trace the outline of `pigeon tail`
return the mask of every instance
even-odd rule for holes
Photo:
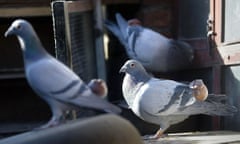
[[[203,102],[202,106],[201,106],[205,112],[202,113],[205,114],[210,115],[223,116],[232,116],[238,111],[236,107],[228,104],[226,103],[224,103],[216,101],[212,101],[206,100],[207,101]]]
[[[112,33],[113,33],[113,35],[117,37],[117,38],[120,42],[122,45],[126,47],[127,45],[127,44],[119,27],[114,23],[108,20],[106,20],[105,19],[104,24],[108,30]]]
[[[117,13],[116,16],[117,23],[120,29],[120,30],[122,33],[124,39],[127,39],[128,35],[127,33],[128,23],[121,15],[122,14]]]

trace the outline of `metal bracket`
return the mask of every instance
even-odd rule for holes
[[[214,21],[212,19],[208,19],[207,22],[207,36],[209,48],[209,52],[210,56],[213,56],[214,50],[215,47],[216,49],[216,44],[214,40],[214,37],[217,35],[216,32],[215,33],[213,29]]]

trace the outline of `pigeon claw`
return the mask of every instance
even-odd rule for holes
[[[143,136],[143,140],[157,140],[158,139],[163,138],[167,135],[163,133],[165,132],[162,130],[158,130],[155,135],[147,135]]]

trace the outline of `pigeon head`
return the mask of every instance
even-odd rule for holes
[[[150,78],[149,74],[147,73],[145,69],[140,62],[139,62],[135,60],[131,59],[132,60],[129,60],[121,67],[120,72],[122,72],[126,73],[130,75],[139,81],[148,81]]]
[[[16,36],[24,37],[26,34],[26,33],[31,34],[34,32],[34,31],[30,23],[29,24],[26,20],[20,19],[18,19],[14,21],[5,33],[5,37],[12,35],[18,35]],[[25,35],[24,34],[25,32]]]
[[[138,61],[134,60],[127,60],[129,61],[125,62],[125,64],[121,67],[120,72],[131,73],[135,71],[141,70],[145,70],[144,69],[140,63]]]
[[[128,25],[132,26],[141,25],[142,25],[142,22],[139,20],[135,18],[133,19],[128,20]]]
[[[18,19],[14,21],[5,33],[5,37],[12,35],[16,35],[20,43],[22,49],[25,50],[26,47],[32,47],[32,45],[41,45],[41,42],[40,42],[38,37],[30,23],[25,20],[21,19]],[[29,46],[26,46],[27,45]]]

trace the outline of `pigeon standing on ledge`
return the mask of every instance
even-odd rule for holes
[[[155,78],[149,75],[144,68],[138,61],[134,60],[129,60],[121,67],[120,72],[125,72],[125,75],[122,86],[123,95],[127,103],[132,110],[137,116],[146,121],[152,123],[160,125],[160,128],[156,134],[156,135],[146,138],[151,139],[156,139],[161,137],[164,132],[167,128],[173,124],[179,123],[187,118],[191,115],[202,114],[211,115],[226,116],[230,116],[234,114],[237,110],[234,106],[228,105],[223,103],[218,100],[218,96],[213,96],[213,94],[205,100],[198,100],[196,97],[203,94],[202,93],[206,94],[206,88],[200,88],[204,85],[200,80],[194,81],[189,85],[178,82],[172,80],[168,80]],[[223,99],[222,95],[221,97],[222,101]]]
[[[48,103],[51,109],[52,113],[52,119],[45,125],[41,128],[45,128],[57,125],[64,120],[64,116],[66,112],[70,111],[77,107],[84,107],[91,108],[113,113],[119,113],[121,112],[120,108],[116,107],[105,100],[94,94],[91,90],[75,73],[62,63],[49,54],[44,48],[37,35],[30,23],[21,19],[19,19],[14,21],[7,31],[6,30],[5,36],[16,35],[18,39],[23,53],[25,73],[28,83],[37,94]]]
[[[128,22],[117,12],[116,17],[117,22],[116,24],[110,21],[106,20],[105,23],[106,28],[112,32],[119,40],[124,47],[128,56],[132,59],[134,59],[138,61],[144,66],[147,71],[152,72],[170,72],[177,71],[185,69],[190,66],[192,61],[194,57],[194,49],[190,45],[185,42],[177,40],[170,39],[148,28],[141,26],[139,21],[135,19],[131,20]]]

